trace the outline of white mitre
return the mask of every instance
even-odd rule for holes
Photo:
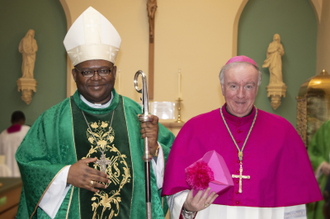
[[[121,43],[121,39],[118,33],[111,23],[100,13],[92,7],[90,7],[82,13],[76,20],[72,25],[67,33],[63,42],[67,52],[74,66],[82,62],[89,60],[105,60],[114,63],[116,59]]]

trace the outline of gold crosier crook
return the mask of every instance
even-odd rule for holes
[[[151,121],[149,117],[148,118],[149,111],[148,92],[147,85],[147,81],[145,73],[140,70],[135,73],[134,80],[134,86],[137,92],[141,93],[142,91],[142,114],[138,118],[141,123]],[[144,140],[145,148],[145,152],[143,157],[141,158],[144,160],[145,164],[145,179],[146,201],[146,211],[147,219],[152,219],[151,208],[151,196],[150,175],[150,162],[152,158],[149,151],[148,140],[146,136]],[[142,87],[140,90],[138,87],[138,78],[140,74],[142,77]]]

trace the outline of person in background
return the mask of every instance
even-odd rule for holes
[[[330,127],[330,120],[325,122],[324,122],[314,135],[307,148],[309,157],[313,168],[316,179],[322,192],[324,192],[328,179],[330,175],[330,137],[329,133]],[[323,207],[325,203],[323,199],[321,201],[309,204],[307,207],[308,211],[308,219],[314,219],[323,218]]]
[[[11,126],[5,130],[1,132],[0,137],[0,155],[4,155],[5,157],[5,164],[11,171],[11,177],[20,177],[20,174],[18,166],[15,158],[15,154],[19,146],[30,128],[29,126],[25,125],[25,116],[23,112],[21,111],[16,111],[12,113],[11,118]]]

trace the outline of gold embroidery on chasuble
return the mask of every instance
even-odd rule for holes
[[[89,124],[91,128],[93,133],[87,128],[86,132],[86,136],[90,144],[90,148],[86,156],[81,159],[97,157],[100,159],[100,151],[95,143],[95,139],[101,150],[105,150],[105,160],[110,161],[106,168],[106,172],[109,176],[110,183],[101,183],[105,185],[112,190],[102,190],[98,193],[94,193],[93,197],[91,199],[92,203],[93,219],[112,218],[118,216],[120,209],[120,205],[119,205],[122,200],[121,195],[121,191],[125,184],[130,183],[131,179],[131,171],[127,163],[127,156],[121,153],[118,149],[114,143],[115,137],[115,132],[111,126],[109,130],[109,123],[104,121],[100,121],[96,122],[90,122]],[[94,169],[101,170],[101,166],[95,162],[93,165]],[[110,210],[110,215],[104,215],[105,210]],[[101,214],[97,209],[102,209]],[[95,138],[94,140],[93,134]]]

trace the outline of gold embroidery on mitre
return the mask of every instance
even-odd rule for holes
[[[115,189],[108,193],[101,191],[99,193],[95,193],[91,200],[92,202],[93,219],[96,218],[103,218],[103,215],[106,210],[110,210],[110,215],[105,218],[110,219],[114,217],[118,216],[120,209],[119,203],[121,202],[121,190],[126,183],[130,183],[131,177],[131,171],[127,164],[126,160],[127,156],[123,154],[117,149],[113,143],[115,135],[114,131],[111,127],[109,128],[109,122],[100,121],[96,122],[91,122],[90,126],[98,144],[101,148],[101,151],[105,149],[105,153],[111,154],[110,158],[106,156],[106,160],[112,161],[106,168],[106,172],[109,176],[110,183],[101,183],[108,186],[112,183],[114,185],[118,185],[118,189]],[[99,151],[98,147],[95,142],[94,138],[90,130],[87,128],[86,134],[88,140],[91,144],[91,147],[86,157],[81,158],[84,159],[91,157],[96,157],[93,154]],[[93,166],[96,169],[100,170],[101,166],[95,162]],[[103,207],[101,215],[96,214],[99,207]],[[119,163],[123,165],[122,167],[118,167]],[[122,180],[120,181],[120,176],[122,176]]]
[[[101,44],[86,44],[88,45],[83,44],[85,45],[80,45],[67,51],[68,54],[74,66],[84,61],[93,59],[97,58],[98,59],[103,59],[111,62],[114,63],[118,54],[119,50],[120,49],[116,47],[111,45]],[[95,54],[97,54],[97,57],[95,57]],[[93,51],[95,52],[90,52]]]

